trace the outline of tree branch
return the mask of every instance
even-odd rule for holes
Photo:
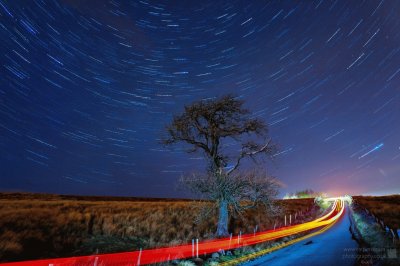
[[[268,151],[269,145],[271,141],[271,139],[269,139],[265,145],[260,148],[256,150],[247,151],[246,153],[245,149],[246,145],[243,147],[240,155],[237,159],[236,163],[233,168],[230,169],[227,173],[228,176],[230,174],[238,168],[242,159],[248,156],[252,157],[253,156],[259,153],[266,152]]]

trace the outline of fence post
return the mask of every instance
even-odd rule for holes
[[[141,255],[142,253],[142,248],[140,248],[139,254],[137,262],[137,266],[140,266]]]
[[[397,239],[399,239],[398,230],[397,229],[393,229],[395,235]]]
[[[290,226],[291,224],[291,219],[292,221],[291,215],[290,213],[289,219],[290,217],[289,222]]]
[[[196,240],[196,255],[197,259],[199,255],[198,256],[199,252],[199,248],[198,243],[199,245],[198,241],[199,242],[197,238]]]
[[[240,231],[238,235],[238,245],[240,245],[240,243],[241,231]]]
[[[286,216],[285,214],[284,222],[286,227],[286,222],[287,224],[286,220]]]
[[[383,230],[385,230],[385,225],[383,221],[381,220],[380,219],[380,224]]]
[[[253,234],[255,237],[255,234],[258,228],[258,225],[256,225],[254,229],[254,234]]]
[[[192,258],[194,258],[194,252],[195,248],[194,239],[192,239]]]
[[[393,239],[393,243],[395,243],[395,239],[396,239],[394,232],[393,228],[392,230],[391,228],[390,230],[392,234]]]

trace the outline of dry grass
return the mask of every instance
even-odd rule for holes
[[[97,197],[86,197],[9,193],[2,193],[0,197],[0,261],[10,261],[78,255],[86,255],[96,253],[125,251],[153,247],[170,245],[190,242],[194,238],[204,239],[212,237],[216,227],[216,218],[210,219],[198,224],[194,223],[195,219],[200,207],[209,203],[184,200],[164,199],[148,199]],[[278,200],[284,211],[279,216],[271,217],[260,209],[252,210],[245,213],[243,220],[233,218],[230,223],[230,230],[236,235],[240,230],[244,233],[252,232],[257,224],[259,230],[272,229],[275,223],[278,227],[283,225],[283,214],[293,214],[297,213],[297,223],[314,218],[318,214],[312,199]]]
[[[367,196],[357,196],[353,197],[353,198],[357,204],[367,209],[380,219],[384,221],[385,224],[394,229],[400,229],[400,195],[391,195],[389,196],[381,196],[377,197]]]

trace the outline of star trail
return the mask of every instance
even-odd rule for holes
[[[270,135],[280,148],[268,170],[282,182],[281,194],[307,188],[334,194],[380,194],[399,193],[400,181],[400,1],[389,0],[375,1],[200,1],[34,0],[30,1],[0,0],[0,190],[93,195],[113,195],[167,197],[184,197],[184,192],[176,189],[176,182],[183,173],[205,168],[201,154],[185,152],[185,147],[166,148],[159,143],[167,123],[188,104],[196,100],[210,98],[232,93],[243,99],[255,115],[269,123]]]

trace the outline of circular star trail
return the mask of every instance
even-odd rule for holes
[[[183,110],[183,106],[197,100],[233,93],[242,98],[254,114],[269,123],[270,135],[280,147],[269,170],[283,182],[282,194],[308,188],[333,194],[377,194],[398,193],[400,185],[400,37],[400,1],[274,1],[266,3],[262,1],[191,1],[187,2],[94,0],[12,1],[0,0],[0,190],[5,191],[28,191],[72,194],[180,197],[183,193],[175,188],[180,174],[205,167],[201,154],[186,154],[184,146],[167,149],[160,144],[164,129],[173,116]]]

